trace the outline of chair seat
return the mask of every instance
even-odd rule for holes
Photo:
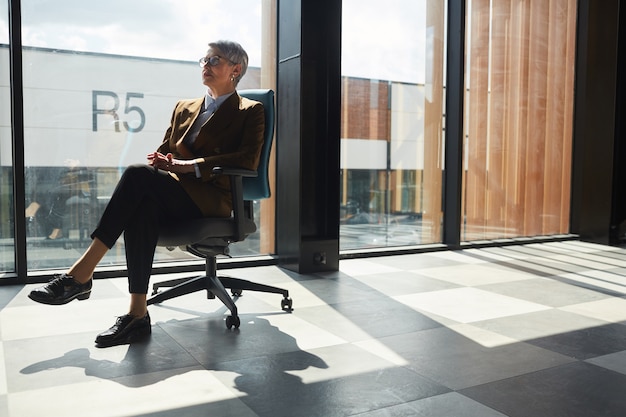
[[[231,242],[236,241],[236,230],[234,218],[201,218],[188,220],[174,224],[160,227],[158,245],[161,246],[171,247],[193,245],[197,244],[201,245],[204,243],[211,246],[216,239],[225,242]],[[253,220],[247,219],[243,219],[242,230],[244,237],[256,232],[256,226]]]

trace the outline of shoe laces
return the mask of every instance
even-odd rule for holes
[[[77,283],[76,282],[72,276],[67,275],[63,274],[64,275],[56,275],[55,278],[50,281],[49,280],[48,287],[62,288],[66,285],[73,284]]]
[[[113,328],[118,328],[128,324],[133,321],[134,317],[128,314],[125,314],[127,315],[118,316],[114,325]]]

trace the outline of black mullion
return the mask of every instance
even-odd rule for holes
[[[9,47],[10,61],[10,85],[11,117],[13,180],[14,236],[15,258],[15,271],[20,282],[26,282],[27,272],[26,249],[25,200],[24,125],[23,100],[22,46],[21,29],[21,0],[9,0],[9,29],[10,43]]]

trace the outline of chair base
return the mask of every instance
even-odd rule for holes
[[[207,297],[211,299],[217,297],[230,310],[231,314],[226,320],[227,329],[238,328],[240,324],[237,308],[233,299],[225,289],[230,289],[233,297],[237,297],[241,296],[243,291],[247,290],[260,292],[282,294],[281,309],[287,312],[292,312],[292,301],[287,290],[280,288],[256,283],[246,280],[228,277],[218,277],[216,273],[217,269],[215,257],[208,257],[206,260],[206,274],[199,277],[178,279],[161,282],[153,284],[153,296],[148,301],[148,305],[159,303],[183,295],[203,290],[207,290]],[[160,287],[172,287],[162,292],[158,292]]]

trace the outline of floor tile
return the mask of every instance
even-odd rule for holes
[[[306,417],[347,416],[357,414],[372,409],[387,407],[405,402],[440,394],[450,390],[404,368],[395,366],[354,346],[343,345],[334,347],[321,348],[308,352],[293,352],[220,364],[220,369],[239,374],[232,380],[233,388],[248,395],[241,397],[243,402],[262,416],[299,416]],[[326,367],[306,368],[308,355],[313,355],[325,363]]]
[[[561,249],[566,251],[570,253],[592,253],[603,252],[601,253],[610,252],[625,252],[619,248],[593,243],[574,240],[566,240],[568,241],[556,242],[552,242],[547,244],[543,244],[535,245],[540,248]]]
[[[580,254],[573,254],[569,255],[560,255],[551,257],[553,260],[560,261],[593,270],[603,270],[626,266],[626,264],[622,261],[600,256]]]
[[[478,327],[472,324],[451,324],[446,327],[452,330],[456,333],[484,347],[490,348],[507,345],[519,342],[519,340],[494,332]]]
[[[445,266],[465,265],[473,259],[459,254],[455,257],[453,252],[447,252],[435,253],[429,253],[413,254],[396,256],[380,257],[375,259],[376,264],[407,271],[411,270]]]
[[[475,326],[521,341],[527,341],[542,338],[548,338],[556,336],[606,326],[606,322],[599,320],[556,309],[545,310],[518,315],[514,315],[471,323]]]
[[[9,393],[38,389],[43,389],[55,386],[62,380],[64,384],[72,384],[113,379],[131,375],[135,375],[198,365],[192,356],[184,350],[164,332],[154,325],[153,334],[146,342],[101,349],[94,347],[94,334],[87,333],[42,337],[35,344],[29,339],[4,342],[5,356],[12,358],[6,365]]]
[[[552,307],[557,307],[605,299],[611,296],[602,292],[592,291],[575,283],[569,282],[558,277],[552,277],[548,278],[541,278],[531,279],[506,283],[500,283],[481,286],[479,288],[484,290],[533,302]]]
[[[16,416],[28,416],[65,417],[75,415],[78,410],[81,416],[90,417],[147,416],[159,411],[170,410],[172,415],[179,415],[178,410],[200,405],[204,414],[195,415],[214,415],[238,417],[253,417],[257,415],[235,397],[230,390],[217,382],[214,375],[199,369],[191,368],[159,373],[121,378],[117,380],[97,380],[70,385],[57,385],[46,388],[9,394],[9,414]]]
[[[316,327],[294,316],[284,315],[253,316],[244,314],[240,316],[242,326],[236,331],[227,330],[222,321],[216,320],[201,320],[171,321],[160,325],[167,334],[175,340],[200,363],[207,367],[211,367],[220,362],[271,354],[294,351],[344,343],[346,342],[337,336]]]
[[[517,246],[507,246],[503,247],[492,247],[477,249],[469,249],[462,251],[471,256],[484,262],[494,262],[518,259],[516,260],[526,260],[535,256],[534,254],[530,254],[519,250]]]
[[[428,257],[443,259],[443,260],[455,262],[459,265],[473,264],[480,263],[485,263],[488,261],[473,256],[472,250],[446,250],[444,251],[440,251],[432,252],[427,254]],[[450,266],[455,264],[451,263]]]
[[[527,313],[549,309],[549,307],[539,304],[493,293],[475,288],[460,288],[394,297],[399,301],[419,311],[427,311],[456,321],[460,323],[468,323],[495,318]]]
[[[360,302],[344,303],[332,305],[340,315],[354,323],[361,329],[372,337],[381,337],[437,327],[441,324],[437,322],[411,308],[404,303],[398,302],[387,297],[376,297],[364,303]]]
[[[51,336],[61,334],[78,333],[91,331],[95,335],[108,328],[115,322],[116,315],[121,315],[128,311],[128,301],[121,298],[109,298],[98,300],[74,301],[66,305],[59,306],[39,305],[32,302],[26,306],[3,309],[0,313],[0,323],[3,341]]]
[[[510,417],[546,416],[555,417],[598,417],[602,416],[613,417],[626,415],[626,398],[623,394],[623,390],[626,385],[626,376],[589,364],[577,362],[495,382],[462,390],[460,393],[501,412]]]
[[[290,292],[291,297],[297,301],[297,307],[316,306],[327,304],[336,304],[346,302],[365,302],[377,294],[375,290],[361,283],[357,280],[348,276],[341,276],[334,279],[312,279],[298,282],[293,291]],[[307,302],[309,298],[314,298],[316,302]]]
[[[477,402],[455,392],[452,392],[407,403],[357,415],[360,417],[460,417],[506,417],[505,415],[487,407]]]
[[[490,348],[480,345],[448,328],[437,328],[414,333],[382,338],[381,342],[393,348],[396,353],[406,359],[409,363],[408,367],[418,373],[455,390],[517,376],[571,362],[571,358],[524,343],[516,343]]]
[[[9,416],[11,415],[8,408],[8,396],[5,394],[1,394],[0,397],[0,415],[5,416]]]
[[[545,260],[537,260],[534,258],[530,258],[526,259],[510,259],[498,261],[489,265],[495,268],[500,267],[531,275],[529,278],[548,278],[572,271],[584,270],[581,268],[572,268],[566,264],[550,262]]]
[[[598,366],[624,374],[626,374],[626,350],[622,351],[616,352],[601,356],[598,356],[594,358],[588,359],[587,362],[591,363]]]
[[[363,260],[359,259],[357,260],[348,260],[341,262],[339,267],[340,271],[351,276],[355,276],[367,274],[377,274],[395,272],[400,269],[393,267],[379,264],[379,263],[369,260]]]
[[[476,286],[502,282],[509,282],[533,278],[533,276],[525,273],[509,269],[497,268],[483,264],[470,264],[459,268],[451,266],[421,269],[413,272],[433,278],[450,282],[454,284],[466,286]]]
[[[294,314],[308,323],[312,324],[348,342],[353,342],[357,341],[368,340],[374,337],[365,329],[364,329],[348,317],[344,316],[334,306],[324,305],[312,307],[299,308]]]
[[[8,389],[7,384],[8,380],[6,370],[6,364],[5,360],[0,360],[0,397],[5,395],[8,393]],[[0,342],[0,358],[3,359],[5,358],[4,346],[3,342]],[[1,404],[0,407],[1,410]]]
[[[626,326],[618,324],[608,324],[589,327],[574,331],[563,331],[554,335],[535,339],[529,342],[536,346],[582,360],[610,354],[626,350]]]
[[[371,288],[387,296],[395,296],[416,293],[435,291],[454,288],[458,288],[458,285],[445,281],[428,277],[412,271],[402,271],[383,274],[361,275],[356,277],[357,280]]]
[[[562,281],[588,289],[611,296],[622,296],[626,295],[626,283],[624,279],[626,275],[626,271],[615,269],[601,271],[599,270],[588,270],[574,274],[564,274],[559,277]]]
[[[562,310],[594,318],[608,322],[612,322],[617,323],[622,322],[626,322],[626,299],[618,298],[606,299],[561,307]]]

